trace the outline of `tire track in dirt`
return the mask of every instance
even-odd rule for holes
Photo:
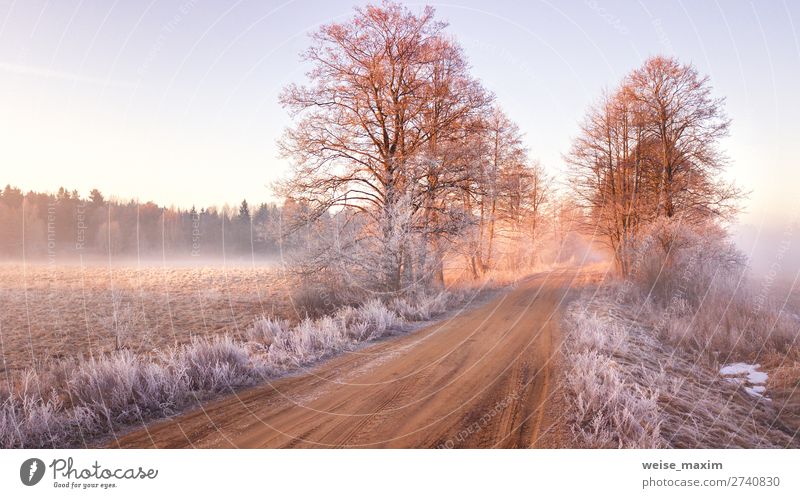
[[[577,270],[558,270],[528,278],[512,290],[483,305],[404,336],[395,337],[326,361],[302,374],[283,378],[207,404],[201,409],[129,433],[110,444],[114,447],[455,447],[528,447],[541,445],[540,431],[560,423],[549,404],[554,352],[560,341],[558,325],[563,308],[581,279]],[[559,442],[547,437],[548,446],[557,446]]]

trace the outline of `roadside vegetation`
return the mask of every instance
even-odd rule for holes
[[[63,361],[24,371],[7,382],[0,391],[0,448],[56,447],[80,447],[93,444],[100,438],[155,419],[173,415],[204,400],[292,372],[331,355],[355,349],[365,342],[409,330],[417,322],[433,319],[454,308],[467,305],[476,295],[477,289],[417,296],[413,299],[397,298],[387,303],[373,299],[357,307],[342,306],[335,314],[315,319],[307,318],[292,326],[287,320],[265,317],[255,320],[241,338],[222,336],[195,339],[183,345],[161,349],[151,354],[137,354],[129,350],[121,350],[95,358]]]
[[[666,447],[689,448],[778,448],[799,446],[796,389],[800,380],[799,319],[783,307],[780,301],[769,298],[758,299],[752,289],[756,286],[738,257],[733,265],[726,257],[733,248],[723,241],[712,242],[689,233],[691,240],[671,254],[681,272],[658,275],[664,253],[650,256],[648,266],[626,281],[611,277],[595,292],[586,294],[571,305],[564,321],[565,341],[562,347],[564,362],[563,390],[570,407],[571,446],[639,448]],[[726,369],[738,366],[763,371],[764,381],[748,384],[748,377],[725,375]]]
[[[653,57],[629,74],[615,91],[609,92],[590,110],[567,158],[574,197],[583,211],[582,229],[612,251],[615,269],[598,291],[575,302],[565,319],[564,390],[571,408],[569,420],[574,446],[639,448],[662,447],[799,447],[796,391],[800,377],[798,370],[798,316],[762,289],[748,272],[746,259],[729,240],[724,226],[734,217],[743,192],[722,176],[728,161],[719,144],[730,128],[721,99],[713,97],[709,79],[674,59]]]

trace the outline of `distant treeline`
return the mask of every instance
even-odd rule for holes
[[[267,256],[278,254],[284,247],[298,245],[298,239],[281,241],[281,210],[287,208],[271,203],[262,203],[252,209],[245,200],[236,208],[222,208],[214,207],[183,209],[159,206],[151,202],[108,200],[95,188],[84,198],[77,192],[60,188],[56,194],[33,192],[24,193],[8,184],[0,193],[0,256],[7,258],[47,259],[53,261],[76,258],[80,255],[126,257],[219,257],[223,255],[235,257],[248,255]]]

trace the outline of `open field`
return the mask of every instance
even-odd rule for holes
[[[228,334],[239,335],[251,324],[254,318],[263,314],[292,318],[288,284],[277,269],[265,267],[116,266],[88,265],[52,266],[44,264],[28,265],[5,263],[0,265],[0,372],[18,370],[55,359],[98,356],[120,347],[141,353],[162,349],[166,346],[187,343],[192,337]]]

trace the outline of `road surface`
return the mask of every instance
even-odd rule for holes
[[[560,445],[561,396],[554,388],[560,316],[574,289],[586,282],[586,275],[573,270],[559,270],[527,278],[515,288],[473,308],[406,335],[390,338],[338,356],[300,374],[290,376],[205,404],[202,408],[121,436],[109,445],[113,447],[224,447],[247,448],[324,447],[396,447],[407,448],[452,447],[551,447]]]

